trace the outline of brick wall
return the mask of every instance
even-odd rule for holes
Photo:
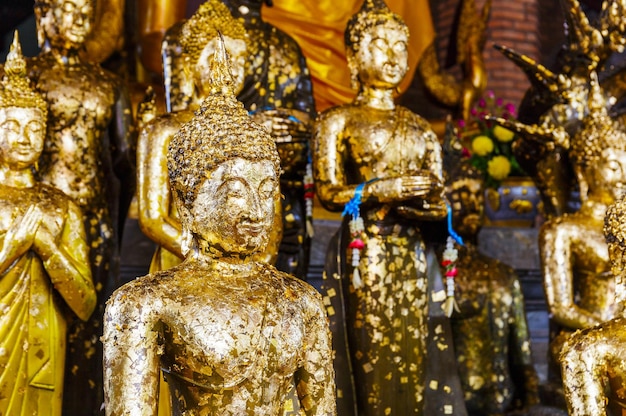
[[[514,64],[493,48],[492,44],[501,44],[507,46],[536,59],[541,59],[541,48],[539,10],[540,0],[493,0],[490,19],[487,31],[487,39],[484,54],[485,62],[488,73],[488,89],[493,90],[496,95],[517,105],[521,100],[529,84],[525,74]],[[448,50],[448,44],[455,14],[460,0],[433,0],[431,5],[433,18],[437,32],[438,50],[440,54],[440,62],[445,62],[445,56]],[[480,9],[485,1],[477,0],[477,5]]]

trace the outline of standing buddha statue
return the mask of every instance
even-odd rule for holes
[[[458,247],[458,259],[455,264],[458,274],[454,277],[455,289],[454,296],[458,306],[451,316],[451,324],[458,369],[464,393],[467,410],[470,415],[504,415],[507,411],[527,409],[539,403],[538,390],[538,379],[531,356],[530,339],[524,306],[524,299],[519,281],[513,269],[495,259],[486,256],[478,251],[477,238],[484,220],[484,176],[467,162],[461,161],[448,174],[446,193],[452,209],[452,226],[462,239],[463,245]]]
[[[16,416],[38,415],[43,416],[60,416],[62,412],[63,385],[65,364],[67,319],[71,316],[87,321],[96,306],[96,294],[91,277],[88,255],[89,248],[84,229],[84,217],[79,207],[65,194],[52,186],[38,182],[34,174],[44,144],[48,111],[43,96],[32,89],[26,76],[26,67],[16,34],[4,68],[5,75],[0,83],[0,276],[0,377],[0,414]]]
[[[336,242],[337,251],[329,251],[327,261],[341,266],[334,272],[327,266],[325,286],[329,304],[337,305],[329,310],[332,328],[346,327],[349,362],[354,374],[358,415],[422,415],[424,406],[428,299],[428,287],[426,249],[419,228],[419,220],[442,219],[446,213],[443,192],[441,146],[427,121],[403,107],[394,105],[393,92],[407,72],[408,28],[381,0],[366,0],[361,9],[349,20],[345,33],[348,62],[352,78],[359,91],[352,103],[330,108],[321,114],[315,124],[313,138],[314,177],[320,202],[330,211],[342,210],[347,205],[354,208],[351,222],[344,221]],[[350,385],[338,380],[339,395],[348,400]],[[335,350],[344,347],[340,338],[334,338]],[[350,377],[340,373],[339,378]]]

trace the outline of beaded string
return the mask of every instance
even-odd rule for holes
[[[441,264],[444,269],[446,292],[446,299],[443,306],[444,313],[449,317],[451,316],[454,310],[459,310],[458,306],[455,300],[455,285],[454,280],[458,273],[456,265],[458,258],[458,251],[455,246],[455,242],[463,247],[464,244],[462,238],[454,230],[452,224],[452,210],[449,204],[447,206],[447,222],[449,235],[446,243],[446,247],[443,253],[443,259]]]
[[[375,181],[374,180],[362,183],[356,187],[354,196],[350,200],[345,206],[342,216],[349,215],[351,216],[349,227],[351,238],[348,248],[352,250],[352,260],[351,264],[353,268],[352,281],[353,286],[356,290],[364,286],[358,268],[360,261],[360,255],[361,251],[364,247],[364,243],[362,237],[364,230],[364,225],[362,217],[360,215],[360,207],[363,189],[366,184]]]
[[[314,192],[314,184],[312,170],[312,160],[310,152],[307,159],[306,171],[303,179],[304,183],[305,216],[306,226],[306,233],[309,238],[313,238],[314,234],[313,219],[313,201],[315,193]]]

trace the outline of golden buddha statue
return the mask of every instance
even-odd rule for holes
[[[549,145],[556,144],[566,149],[570,155],[580,190],[582,203],[579,211],[551,219],[542,225],[539,236],[540,257],[547,302],[552,321],[556,327],[551,346],[553,364],[557,362],[562,344],[572,331],[601,323],[615,316],[615,284],[610,269],[607,246],[601,230],[606,210],[624,191],[626,184],[626,135],[620,122],[610,117],[609,110],[610,104],[598,82],[596,74],[592,72],[590,78],[589,96],[586,105],[590,112],[582,119],[581,128],[571,138],[563,126],[528,126],[512,121],[496,120],[507,128],[516,129],[519,133],[539,138]],[[550,379],[558,379],[560,371],[556,369],[556,374],[550,374]]]
[[[43,182],[56,187],[72,198],[82,208],[90,250],[89,257],[94,284],[99,296],[98,308],[88,323],[77,322],[69,329],[66,383],[64,391],[64,415],[93,414],[97,412],[102,402],[102,349],[98,339],[101,333],[101,322],[105,299],[117,285],[118,254],[117,248],[127,207],[134,192],[135,176],[134,169],[132,115],[123,79],[82,58],[81,51],[92,28],[93,0],[43,0],[36,2],[35,9],[42,50],[40,54],[29,61],[29,75],[36,87],[47,99],[49,115],[46,141],[39,163],[38,175]]]
[[[103,342],[105,346],[105,406],[107,415],[157,414],[159,368],[163,370],[171,390],[173,414],[279,415],[295,377],[302,412],[306,415],[336,415],[330,334],[321,297],[311,286],[254,258],[269,242],[270,229],[274,223],[275,204],[280,198],[278,177],[280,162],[274,141],[265,129],[252,121],[241,103],[236,100],[227,73],[225,52],[218,50],[222,55],[214,59],[212,91],[195,115],[171,140],[168,152],[169,177],[188,249],[182,263],[167,270],[141,277],[117,289],[107,304]]]
[[[353,78],[359,84],[359,92],[353,102],[326,110],[320,115],[315,124],[313,139],[314,176],[319,200],[327,210],[337,211],[351,206],[352,222],[345,221],[335,242],[338,252],[328,251],[325,290],[330,303],[339,302],[329,311],[333,329],[345,327],[354,378],[358,415],[413,415],[423,413],[425,381],[425,356],[428,307],[426,253],[417,220],[441,219],[446,213],[443,192],[441,146],[427,121],[393,102],[394,89],[406,74],[408,30],[404,22],[379,0],[367,0],[349,22],[345,34],[348,62]],[[347,399],[350,383],[338,380],[339,395]],[[342,348],[340,338],[335,338],[335,349]],[[332,263],[340,268],[333,271]]]
[[[213,54],[218,44],[218,31],[221,33],[232,63],[235,81],[235,91],[241,89],[244,76],[244,61],[247,49],[247,35],[241,23],[232,17],[227,7],[222,4],[220,0],[209,0],[200,6],[199,10],[182,26],[180,41],[183,47],[185,59],[184,70],[192,76],[196,90],[194,100],[188,109],[162,115],[146,123],[139,134],[137,149],[137,168],[139,223],[143,232],[159,246],[151,264],[150,272],[164,270],[181,262],[185,255],[182,245],[182,230],[179,217],[175,207],[167,173],[166,161],[167,148],[171,139],[181,126],[193,118],[193,112],[208,95],[210,88],[209,70]]]
[[[607,243],[612,272],[615,278],[616,292],[616,305],[619,310],[617,317],[596,326],[578,331],[571,335],[563,347],[560,359],[563,376],[563,383],[569,415],[576,416],[592,415],[596,416],[622,415],[626,406],[626,358],[625,354],[626,332],[626,318],[624,314],[626,288],[624,280],[626,245],[625,223],[626,215],[626,200],[621,199],[607,209],[604,225],[604,233]]]
[[[60,190],[37,181],[34,174],[45,140],[47,109],[44,97],[31,89],[16,33],[4,70],[5,74],[0,84],[0,276],[0,389],[0,414],[13,416],[24,415],[61,415],[65,361],[67,320],[70,315],[87,321],[96,306],[96,294],[91,277],[88,255],[89,249],[83,226],[84,218],[78,206]]]
[[[513,410],[527,409],[539,403],[538,388],[538,378],[533,365],[530,346],[530,339],[520,283],[513,269],[497,260],[484,255],[478,251],[477,237],[484,221],[484,176],[467,162],[460,161],[448,174],[446,193],[451,205],[453,229],[462,237],[464,245],[458,247],[458,259],[455,264],[458,274],[454,277],[455,297],[458,308],[452,315],[451,324],[458,369],[464,393],[468,414],[503,415]]]

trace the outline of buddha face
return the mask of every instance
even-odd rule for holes
[[[348,59],[354,61],[350,64],[352,71],[357,71],[359,81],[365,86],[380,88],[394,88],[399,85],[406,74],[408,69],[408,53],[407,49],[408,41],[404,26],[391,20],[386,23],[374,26],[363,33],[358,45]]]
[[[277,176],[272,163],[268,161],[250,161],[239,157],[222,163],[200,187],[190,212],[192,220],[191,229],[201,249],[208,248],[225,256],[247,257],[264,249],[268,242],[274,216],[274,204],[279,195]]]
[[[626,190],[626,151],[606,148],[602,152],[599,160],[587,169],[589,178],[588,180],[590,193],[601,194],[608,196],[611,200],[615,200],[622,196]]]
[[[245,41],[240,39],[234,39],[227,36],[223,36],[224,44],[231,62],[231,70],[234,83],[233,87],[236,95],[243,87],[245,72],[245,63],[247,48]],[[216,37],[207,43],[202,52],[197,62],[193,68],[193,74],[195,85],[203,89],[207,89],[210,84],[211,74],[211,62],[218,47],[218,38]]]
[[[52,19],[44,19],[42,22],[46,34],[50,39],[51,43],[60,46],[65,46],[71,48],[76,48],[82,45],[92,29],[93,9],[92,0],[57,0],[52,3]]]
[[[38,159],[42,151],[45,135],[45,120],[42,111],[36,108],[9,107],[0,109],[0,163],[4,165],[16,170],[23,169],[32,166]]]
[[[453,227],[457,233],[464,237],[470,237],[475,236],[483,225],[484,213],[484,208],[483,183],[480,179],[464,178],[452,183],[447,189],[447,195],[452,207],[453,215]]]

